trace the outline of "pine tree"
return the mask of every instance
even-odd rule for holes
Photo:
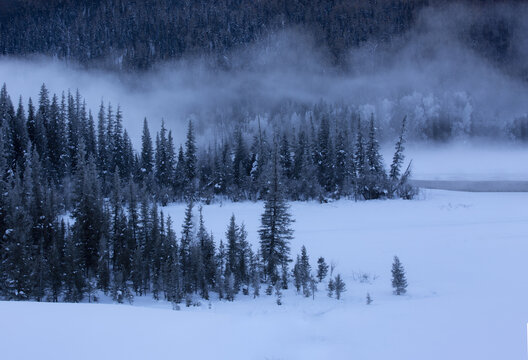
[[[251,255],[250,272],[250,277],[251,285],[253,289],[253,297],[255,298],[259,296],[260,296],[261,274],[260,268],[261,268],[259,260],[259,254],[252,254],[251,249],[250,251]]]
[[[376,136],[376,128],[374,122],[374,116],[371,114],[369,133],[366,152],[367,167],[368,169],[366,177],[366,187],[363,195],[368,199],[375,199],[383,196],[386,192],[385,186],[386,176],[385,172],[383,168],[382,157],[379,151],[379,144]]]
[[[237,271],[236,275],[239,280],[239,285],[244,285],[243,292],[245,296],[249,294],[250,279],[251,249],[249,244],[247,240],[247,232],[243,223],[239,228],[238,237],[238,255],[237,253],[238,262]]]
[[[283,173],[283,179],[290,179],[292,176],[292,162],[289,142],[285,133],[281,138],[280,151],[280,161]]]
[[[275,146],[272,164],[270,189],[264,207],[264,212],[261,217],[261,226],[259,230],[261,251],[262,259],[264,263],[265,274],[268,280],[274,285],[280,280],[279,267],[286,267],[289,260],[289,250],[290,252],[289,242],[293,237],[293,231],[290,226],[293,221],[289,212],[289,207],[284,198],[282,193],[277,150]]]
[[[227,254],[226,271],[226,277],[227,279],[231,273],[235,276],[236,283],[239,283],[240,279],[237,279],[239,271],[238,267],[239,241],[238,237],[239,229],[235,222],[235,218],[234,214],[230,217],[230,222],[226,234]]]
[[[123,133],[122,118],[122,114],[120,106],[118,106],[116,112],[114,123],[114,127],[111,135],[113,139],[112,142],[113,147],[112,151],[113,159],[113,165],[112,170],[115,170],[116,167],[120,169],[120,174],[123,178],[126,173],[127,167],[124,163],[125,157],[126,145],[124,142]]]
[[[9,124],[11,132],[10,141],[12,144],[11,148],[12,152],[11,156],[14,166],[19,172],[19,173],[23,173],[25,165],[25,159],[27,154],[28,146],[28,138],[26,126],[26,118],[25,113],[22,102],[22,98],[20,98],[19,103],[16,114],[11,120],[11,123]]]
[[[149,265],[151,278],[150,277],[152,295],[155,300],[159,300],[162,289],[162,258],[162,249],[161,245],[163,240],[163,231],[160,227],[163,223],[163,214],[158,211],[157,203],[156,205],[155,201],[151,209],[150,219],[151,223],[150,232],[151,252],[151,261]],[[190,269],[190,261],[187,268]]]
[[[248,155],[244,139],[240,128],[236,128],[234,135],[234,139],[235,143],[233,161],[233,178],[234,184],[237,188],[238,192],[245,188],[245,183],[247,175],[248,175],[247,170]]]
[[[187,206],[185,211],[185,215],[184,222],[182,226],[182,231],[180,249],[181,268],[182,278],[183,276],[184,291],[189,294],[192,290],[192,283],[191,285],[192,275],[190,270],[191,268],[191,260],[190,256],[191,248],[191,244],[193,240],[193,231],[194,227],[192,219],[192,211],[194,205],[192,199],[188,201]]]
[[[407,283],[405,272],[404,268],[397,256],[394,256],[394,261],[392,267],[392,286],[394,290],[394,295],[403,295],[406,293]]]
[[[309,263],[309,259],[305,246],[303,245],[301,249],[300,266],[301,277],[301,281],[303,289],[303,293],[305,297],[309,297],[311,294],[310,289],[311,267]]]
[[[34,132],[32,129],[32,144],[34,144],[40,158],[43,163],[45,163],[47,158],[47,142],[46,135],[49,119],[49,93],[45,85],[43,84],[40,91],[39,96],[39,104],[35,118],[35,123]]]
[[[180,200],[183,199],[185,184],[185,157],[182,145],[179,148],[178,155],[175,168],[174,177],[174,181],[173,188],[175,193]]]
[[[355,196],[364,196],[365,189],[366,183],[366,179],[368,171],[366,158],[365,155],[365,145],[363,136],[363,132],[361,126],[361,122],[358,118],[358,126],[356,135],[356,139],[354,153],[355,171],[356,169],[355,180]]]
[[[81,122],[79,108],[76,108],[74,98],[68,90],[67,100],[68,104],[67,116],[68,120],[67,129],[67,146],[68,168],[70,173],[76,168],[76,164],[78,148],[79,143],[81,136],[82,124]],[[80,96],[77,92],[77,96],[80,97]]]
[[[216,263],[217,263],[215,279],[216,290],[220,299],[223,299],[225,294],[225,276],[224,278],[225,273],[226,253],[224,245],[222,240],[220,240],[219,249],[217,254]]]
[[[332,148],[333,149],[330,133],[330,124],[327,116],[322,116],[321,123],[318,135],[318,140],[316,156],[319,184],[328,192],[333,191],[334,177],[334,164]]]
[[[402,125],[399,138],[395,146],[395,152],[393,157],[393,161],[391,165],[389,175],[390,179],[393,183],[397,182],[401,174],[401,167],[404,160],[404,156],[403,152],[405,148],[404,145],[405,141],[404,137],[406,122],[406,118],[405,116],[402,122]]]
[[[104,232],[105,224],[105,217],[103,209],[103,201],[101,195],[100,187],[93,158],[89,158],[87,162],[84,159],[84,149],[80,148],[77,163],[79,167],[76,184],[74,210],[73,208],[72,215],[75,220],[73,228],[74,237],[83,245],[84,264],[87,270],[96,270],[98,261],[98,250],[100,242]]]
[[[154,165],[153,152],[153,146],[151,137],[148,125],[147,119],[145,117],[143,125],[142,139],[141,158],[141,168],[142,178],[145,178],[152,173]]]
[[[338,131],[336,135],[335,152],[335,182],[339,191],[342,195],[345,191],[345,188],[349,180],[349,164],[348,164],[350,156],[348,149],[347,142],[348,135],[346,127],[344,127]]]
[[[302,272],[300,260],[300,256],[298,254],[293,269],[294,285],[298,294],[300,292],[302,288]]]
[[[117,164],[115,162],[116,158],[115,150],[116,148],[114,132],[115,128],[115,118],[112,105],[109,103],[107,107],[106,116],[106,127],[104,136],[106,141],[107,161],[107,171],[108,181],[112,181],[110,175],[114,170]]]
[[[202,206],[199,210],[200,217],[199,222],[199,226],[197,234],[197,239],[199,243],[201,248],[202,262],[204,266],[204,275],[207,286],[212,288],[214,286],[216,266],[215,261],[215,251],[214,242],[211,235],[208,234],[204,223],[202,211]]]
[[[172,302],[174,304],[180,303],[182,298],[181,273],[178,246],[176,236],[172,228],[172,221],[169,215],[167,222],[166,250],[163,252],[167,255],[164,264],[164,289],[167,300]]]
[[[168,132],[166,147],[166,168],[167,174],[166,185],[168,189],[172,187],[175,182],[176,154],[175,155],[174,141],[172,135],[172,131]]]
[[[102,179],[104,180],[108,171],[108,165],[109,167],[108,158],[108,147],[106,135],[106,129],[105,108],[103,103],[101,103],[98,115],[97,134],[97,168]]]
[[[335,283],[335,290],[336,298],[338,301],[341,297],[341,294],[346,291],[346,287],[344,282],[342,279],[340,274],[338,274],[335,278],[334,285]]]
[[[86,125],[84,129],[84,141],[86,149],[87,156],[92,156],[97,159],[97,145],[94,120],[91,111],[89,111],[86,122]],[[81,118],[86,117],[85,103],[83,103],[81,110]]]
[[[187,195],[194,194],[195,188],[196,169],[197,163],[196,145],[193,122],[190,119],[188,125],[187,136],[185,146],[185,166],[184,170],[185,176],[185,187],[187,191]]]
[[[324,258],[319,256],[318,263],[317,278],[319,282],[322,282],[325,277],[327,276],[329,267],[326,263]]]
[[[136,249],[136,253],[134,265],[136,274],[136,281],[141,294],[146,294],[150,288],[150,282],[151,276],[150,267],[152,256],[152,252],[153,246],[151,238],[151,228],[152,223],[150,217],[150,200],[145,191],[143,191],[141,199],[140,208],[138,242]]]
[[[335,282],[333,278],[330,278],[327,288],[329,298],[330,297],[332,297],[335,291]]]
[[[296,180],[301,179],[302,172],[305,165],[305,154],[307,150],[306,137],[305,132],[301,130],[299,133],[295,150],[293,158],[292,173],[292,178]]]
[[[83,245],[78,238],[68,231],[66,236],[65,255],[65,296],[64,300],[67,302],[79,302],[83,299],[86,288],[86,280],[84,273]]]
[[[65,123],[64,112],[60,109],[65,106],[59,106],[57,95],[54,95],[49,109],[49,120],[46,133],[47,143],[47,155],[49,162],[49,179],[56,183],[58,183],[64,176],[66,168],[66,155],[67,157],[65,142]]]

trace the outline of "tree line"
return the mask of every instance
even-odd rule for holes
[[[364,136],[360,121],[355,136],[345,136],[346,132],[332,133],[325,117],[306,134],[281,134],[275,129],[269,138],[262,131],[248,148],[240,126],[218,146],[198,146],[193,125],[189,122],[185,144],[176,153],[171,132],[163,123],[153,142],[146,119],[144,123],[141,151],[136,153],[123,123],[121,109],[102,104],[95,118],[78,92],[51,96],[43,84],[36,106],[30,98],[26,110],[20,98],[16,111],[4,84],[0,92],[0,297],[7,299],[27,299],[77,302],[87,298],[92,300],[101,293],[109,294],[118,302],[131,301],[134,295],[152,294],[154,298],[190,304],[197,297],[209,299],[211,291],[231,301],[239,292],[259,296],[262,285],[268,294],[275,293],[280,304],[281,292],[293,281],[298,290],[313,295],[317,286],[326,276],[310,274],[305,249],[292,271],[289,244],[293,235],[287,201],[315,198],[322,200],[348,195],[357,198],[412,197],[413,189],[407,183],[409,171],[403,169],[404,121],[389,173],[385,172],[379,150],[373,118],[368,122],[368,135]],[[216,197],[227,197],[234,200],[263,199],[264,206],[259,233],[261,247],[255,252],[246,241],[247,232],[232,216],[224,241],[216,245],[200,213],[198,224],[193,219],[194,203],[215,201]],[[179,237],[171,221],[158,206],[176,200],[186,201],[187,207]],[[345,288],[339,274],[328,283],[338,298]],[[287,138],[296,138],[298,142],[292,146]]]

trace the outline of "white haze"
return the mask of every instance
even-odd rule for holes
[[[526,82],[509,76],[469,49],[459,40],[458,31],[473,15],[466,8],[456,7],[440,11],[425,10],[420,16],[414,29],[387,47],[370,43],[350,52],[349,68],[343,72],[330,67],[324,51],[316,50],[310,38],[295,31],[287,31],[275,36],[270,36],[259,43],[226,55],[226,61],[234,70],[212,70],[205,61],[188,59],[179,62],[163,64],[144,74],[120,74],[94,70],[85,70],[77,66],[49,58],[19,59],[4,57],[0,59],[0,82],[5,82],[14,101],[22,94],[25,104],[29,96],[36,100],[41,83],[45,83],[52,93],[78,89],[95,114],[101,101],[121,106],[130,135],[136,143],[139,139],[143,117],[148,117],[152,131],[158,128],[162,117],[172,130],[177,143],[183,139],[185,123],[192,113],[209,114],[210,123],[201,121],[199,129],[210,129],[218,125],[217,111],[228,108],[237,103],[249,103],[256,111],[264,112],[285,99],[310,103],[322,100],[354,105],[365,116],[372,111],[381,124],[393,129],[398,127],[403,116],[408,115],[412,131],[432,119],[445,118],[454,119],[458,134],[467,134],[471,123],[499,124],[502,128],[528,113],[528,87]],[[518,36],[516,46],[521,54],[527,53],[525,36]],[[526,7],[522,7],[517,14],[526,13]],[[522,22],[521,29],[528,29]]]

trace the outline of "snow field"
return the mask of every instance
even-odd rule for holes
[[[202,302],[202,306],[186,308],[182,303],[181,311],[173,311],[170,304],[137,297],[134,306],[105,304],[64,304],[0,302],[0,359],[144,359],[157,358],[237,359],[521,359],[526,357],[526,324],[528,320],[528,261],[528,193],[469,193],[425,190],[416,201],[400,200],[357,202],[343,200],[327,204],[312,202],[291,204],[291,212],[294,218],[295,238],[291,245],[293,257],[306,245],[313,269],[319,255],[336,264],[336,273],[342,273],[348,289],[341,301],[328,298],[322,284],[314,300],[297,295],[290,289],[283,296],[283,306],[276,306],[274,296],[255,299],[239,294],[234,302]],[[246,202],[207,205],[202,208],[206,226],[214,235],[217,244],[224,235],[230,216],[234,213],[238,223],[244,222],[254,249],[258,246],[258,230],[263,204]],[[393,255],[398,255],[406,270],[409,284],[408,295],[399,297],[392,295],[390,271]],[[165,214],[171,216],[177,230],[183,219],[185,204],[164,207]],[[370,283],[357,281],[359,274],[370,275]],[[375,301],[370,305],[364,305],[367,291]]]

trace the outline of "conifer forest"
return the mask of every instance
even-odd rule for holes
[[[88,0],[0,0],[0,359],[138,359],[179,357],[202,359],[512,359],[526,356],[528,219],[528,42],[528,6],[523,1],[433,0],[315,0],[183,0]]]

